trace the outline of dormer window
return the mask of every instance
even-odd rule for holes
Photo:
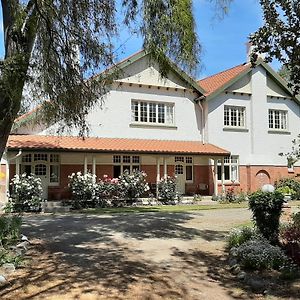
[[[132,118],[132,122],[136,124],[162,125],[174,125],[174,103],[160,102],[153,102],[137,100],[133,100],[131,106]]]

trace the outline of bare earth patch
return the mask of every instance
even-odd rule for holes
[[[0,299],[219,299],[259,299],[263,296],[254,294],[249,290],[244,290],[238,281],[226,269],[226,257],[224,253],[224,238],[232,227],[250,221],[250,212],[246,209],[237,209],[215,210],[196,212],[164,213],[139,213],[100,215],[31,215],[25,217],[24,233],[33,240],[28,255],[27,265],[12,275],[8,284],[0,289]],[[269,299],[294,299],[284,295],[284,290],[273,291]],[[285,287],[291,289],[296,287]]]

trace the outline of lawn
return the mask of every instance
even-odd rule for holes
[[[162,205],[154,206],[132,207],[128,207],[106,208],[84,209],[79,211],[80,213],[95,214],[99,214],[122,213],[135,213],[158,212],[180,212],[197,211],[206,210],[221,209],[244,208],[248,207],[248,202],[244,202],[240,203],[219,204],[219,203],[208,205],[201,204],[195,205]],[[300,206],[300,201],[291,201],[290,204],[293,208],[299,206]]]

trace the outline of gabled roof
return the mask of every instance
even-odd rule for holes
[[[251,64],[249,63],[245,63],[229,69],[213,75],[198,81],[198,83],[206,92],[205,91],[205,96],[207,96],[213,93],[224,86],[226,84],[244,72],[249,70],[251,68]]]
[[[245,63],[232,68],[221,72],[211,76],[198,81],[198,83],[202,88],[206,90],[205,97],[206,95],[206,100],[210,100],[224,91],[229,87],[235,83],[252,70],[252,66],[251,63]],[[300,100],[299,96],[295,96],[292,91],[288,86],[287,82],[275,71],[266,63],[262,59],[258,59],[255,66],[262,66],[269,74],[278,85],[284,90],[291,95],[292,98],[300,105]]]
[[[31,135],[10,135],[8,140],[7,147],[8,150],[29,150],[66,151],[103,152],[122,152],[145,153],[194,154],[222,156],[226,156],[230,155],[230,152],[214,145],[210,144],[204,144],[199,141],[185,141],[163,140],[128,139],[116,138],[102,138],[90,137],[83,139],[78,137],[66,136],[53,136]]]
[[[205,91],[193,78],[189,76],[183,71],[179,68],[169,59],[167,59],[168,62],[171,70],[192,88],[197,91],[200,95],[204,95]],[[125,68],[129,65],[145,57],[149,54],[144,51],[145,50],[141,50],[136,53],[124,59],[119,62],[114,66],[111,67],[104,71],[102,72],[108,72],[108,73],[112,72],[116,68],[121,69]],[[19,127],[25,122],[35,116],[35,114],[42,106],[43,105],[39,105],[39,106],[15,119],[14,125],[14,129]],[[98,75],[95,75],[95,76],[90,79],[96,79]]]
[[[206,94],[205,93],[205,90],[200,86],[199,86],[198,82],[188,75],[169,59],[167,57],[167,61],[171,70],[185,82],[192,88],[198,92],[202,95]],[[142,50],[132,55],[127,58],[116,64],[116,67],[122,69],[135,62],[149,55],[145,50]],[[109,71],[114,68],[111,68]]]

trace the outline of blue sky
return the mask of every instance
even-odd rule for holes
[[[262,14],[258,0],[235,0],[231,5],[228,15],[221,20],[215,17],[215,11],[213,5],[207,0],[194,0],[194,11],[196,22],[198,36],[203,47],[202,60],[202,66],[201,70],[197,72],[197,78],[202,78],[213,74],[242,63],[246,61],[246,45],[248,35],[255,31],[258,27],[262,25]],[[136,37],[130,37],[126,30],[122,30],[116,46],[123,45],[118,52],[120,58],[124,58],[140,50],[142,46],[142,40]],[[3,42],[0,44],[0,56],[3,57]],[[3,30],[0,30],[0,34],[1,42],[3,39]],[[273,67],[278,69],[278,64],[274,63]]]

